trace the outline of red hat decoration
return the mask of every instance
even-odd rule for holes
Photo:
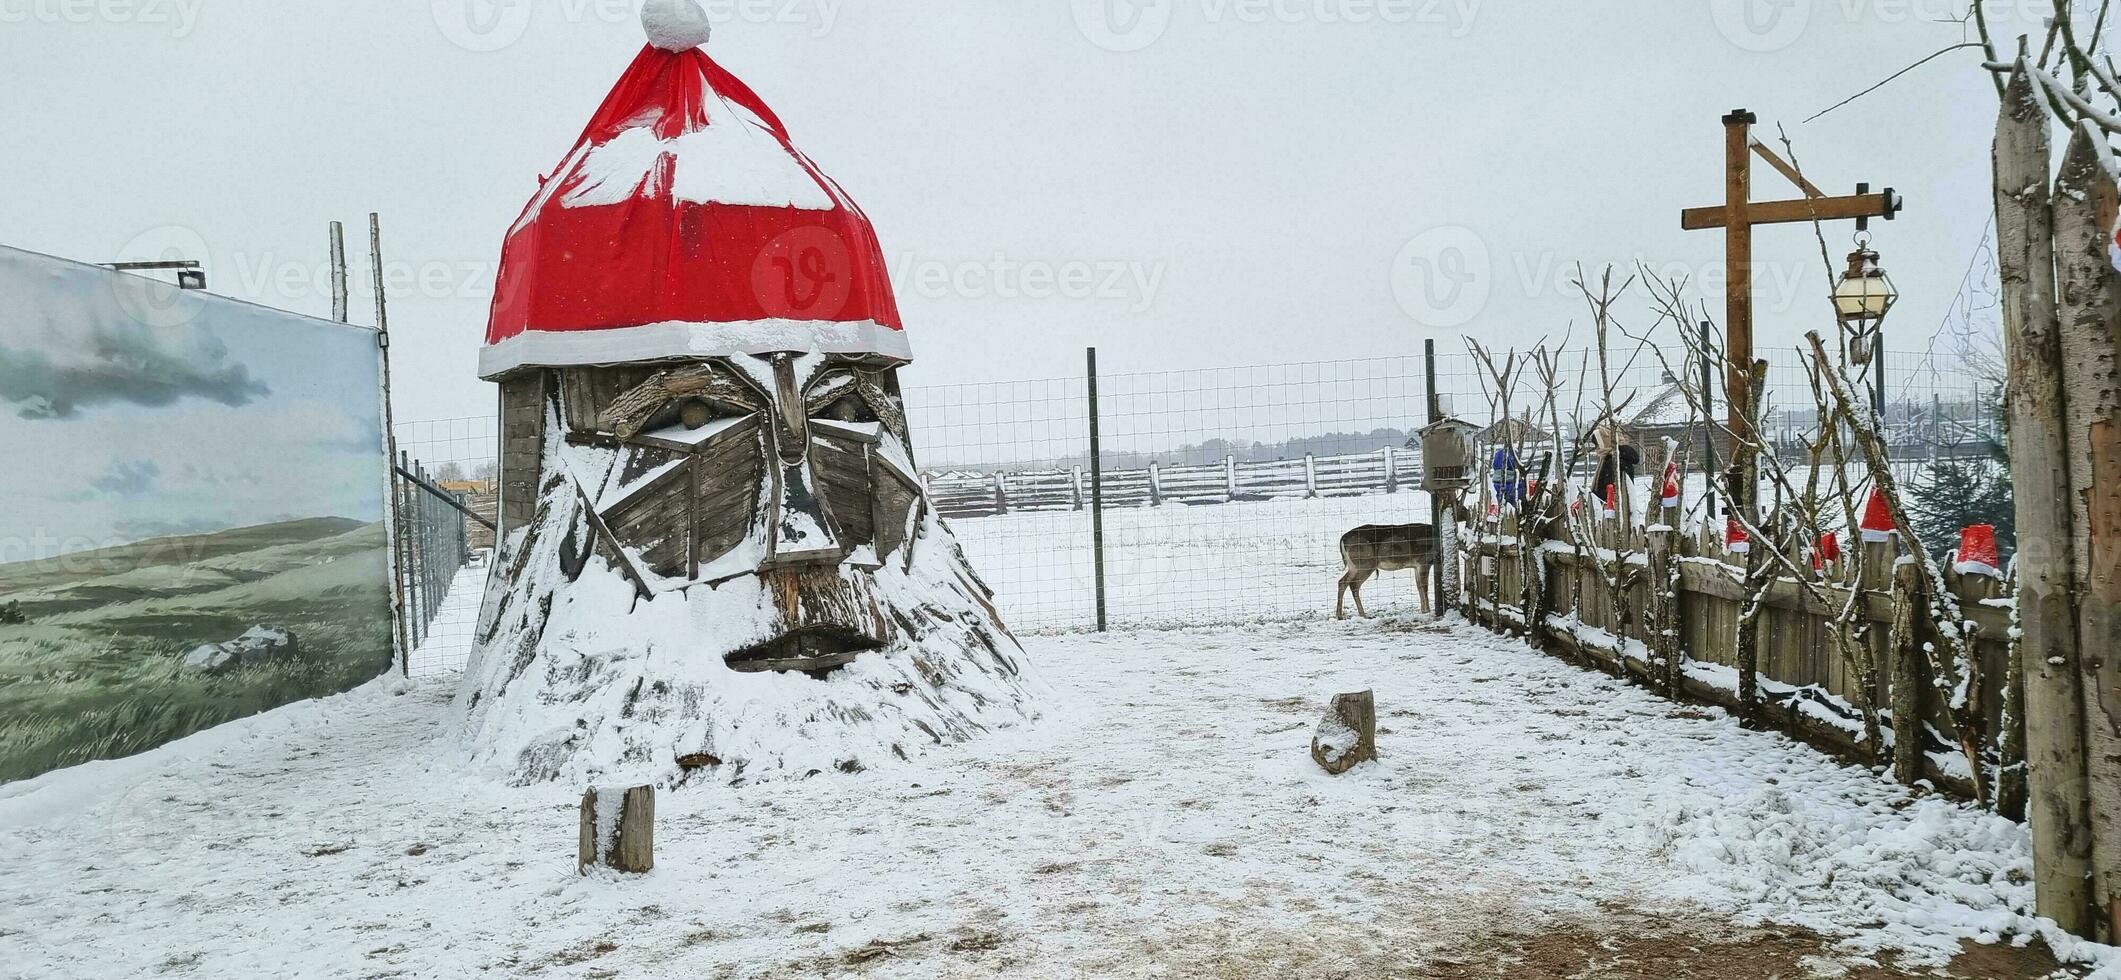
[[[1962,575],[1983,575],[2002,578],[2002,566],[1994,525],[1983,525],[1964,527],[1955,569]]]
[[[1838,535],[1831,532],[1820,535],[1816,550],[1816,555],[1821,562],[1835,562],[1841,559],[1842,553]]]
[[[1862,538],[1867,543],[1881,543],[1891,540],[1896,530],[1889,506],[1882,489],[1874,488],[1870,497],[1861,521]]]
[[[1608,485],[1605,497],[1600,503],[1600,512],[1602,517],[1609,519],[1615,518],[1618,512],[1617,503],[1617,493],[1618,487],[1617,483]]]
[[[1661,505],[1668,509],[1680,506],[1682,493],[1678,460],[1668,461],[1665,472],[1661,495]]]
[[[646,16],[650,39],[589,122],[574,147],[540,186],[506,237],[479,374],[490,379],[527,367],[568,367],[785,352],[865,355],[910,362],[911,356],[880,244],[868,219],[842,189],[794,145],[783,123],[761,98],[700,48],[686,44],[706,37],[705,26]]]
[[[1726,544],[1726,551],[1731,554],[1743,555],[1750,553],[1750,538],[1744,526],[1734,515],[1727,521]]]

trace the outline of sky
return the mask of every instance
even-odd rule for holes
[[[146,539],[321,517],[380,521],[385,497],[376,337],[372,330],[292,316],[254,305],[174,289],[144,278],[0,248],[0,443],[9,462],[6,507],[0,509],[0,564],[39,559]]]
[[[1003,3],[985,0],[714,0],[711,54],[758,90],[808,153],[858,200],[878,227],[916,353],[910,387],[1075,376],[1093,344],[1107,373],[1395,357],[1470,335],[1500,347],[1585,332],[1584,302],[1567,282],[1577,265],[1638,262],[1720,284],[1721,233],[1680,231],[1680,209],[1722,203],[1722,116],[1737,106],[1756,111],[1768,139],[1785,126],[1808,177],[1831,193],[1893,186],[1907,211],[1873,235],[1904,297],[1889,326],[1893,349],[1921,349],[1943,320],[1985,235],[1994,94],[1973,50],[1953,53],[1814,123],[1802,120],[1963,36],[1946,0],[1085,0]],[[398,421],[491,416],[496,396],[475,374],[502,235],[644,41],[632,0],[0,0],[0,114],[22,138],[0,141],[0,243],[89,262],[182,253],[205,259],[214,291],[306,314],[328,314],[326,222],[345,220],[356,267],[367,264],[367,213],[382,213]],[[1758,234],[1760,348],[1785,351],[1821,321],[1829,275],[1809,227],[1788,225]],[[2000,34],[2037,33],[2045,0],[1990,4]],[[1763,165],[1756,197],[1795,196]],[[358,285],[355,321],[374,322],[372,292]],[[1826,242],[1838,262],[1854,229],[1842,226]]]

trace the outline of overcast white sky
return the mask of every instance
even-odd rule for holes
[[[1797,121],[1961,36],[1946,0],[1147,0],[719,1],[713,53],[775,105],[802,147],[864,204],[895,267],[917,358],[909,385],[1071,375],[1094,343],[1108,372],[1412,354],[1425,336],[1514,342],[1563,331],[1582,308],[1563,283],[1572,264],[1646,259],[1706,274],[1721,262],[1720,234],[1679,231],[1678,210],[1721,199],[1721,115],[1740,105],[1789,127],[1808,175],[1837,194],[1862,181],[1901,190],[1909,210],[1876,238],[1906,298],[1894,319],[1895,347],[1921,346],[1944,315],[1986,227],[1993,91],[1964,51],[1814,124]],[[365,263],[365,213],[382,211],[388,259],[405,276],[391,297],[399,420],[490,414],[493,394],[474,375],[502,233],[642,43],[633,0],[0,0],[0,175],[0,243],[92,262],[180,248],[205,251],[215,292],[323,315],[326,221],[344,219]],[[1762,344],[1786,346],[1817,322],[1826,276],[1808,228],[1762,232]],[[1992,10],[2008,34],[2040,29],[2030,0]],[[1442,259],[1451,281],[1424,282],[1419,259],[1456,247]],[[1786,196],[1778,178],[1758,167],[1759,196]]]

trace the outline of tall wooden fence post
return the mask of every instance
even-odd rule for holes
[[[1894,546],[1890,542],[1867,546],[1866,569],[1876,567],[1889,578],[1892,616],[1888,637],[1888,649],[1892,671],[1891,707],[1895,740],[1894,763],[1895,776],[1902,784],[1912,786],[1923,778],[1923,763],[1926,752],[1926,692],[1929,688],[1926,660],[1921,651],[1915,624],[1922,620],[1917,604],[1926,600],[1922,593],[1920,568],[1913,563],[1897,564]]]
[[[2121,277],[2110,259],[2121,195],[2110,170],[2114,163],[2103,134],[2079,127],[2065,152],[2052,199],[2059,334],[2065,432],[2068,439],[2073,562],[2080,604],[2077,611],[2080,693],[2084,706],[2084,758],[2091,834],[2092,903],[2103,913],[2094,915],[2095,936],[2108,940],[2121,933],[2121,654],[2121,552],[2121,334]]]
[[[1460,595],[1462,557],[1457,536],[1457,508],[1461,501],[1456,491],[1441,493],[1431,493],[1431,522],[1437,533],[1437,600],[1435,607],[1437,614],[1461,608]],[[1426,407],[1429,425],[1441,422],[1444,416],[1442,396],[1438,386],[1438,363],[1435,340],[1427,337],[1424,341],[1424,367]],[[1422,465],[1425,471],[1430,464],[1425,451]]]
[[[1661,523],[1645,534],[1648,565],[1647,598],[1647,638],[1654,657],[1658,683],[1668,696],[1677,696],[1679,675],[1677,590],[1674,586],[1674,565],[1675,523]]]

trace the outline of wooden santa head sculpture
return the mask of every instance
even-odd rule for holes
[[[761,99],[703,52],[707,23],[693,0],[650,0],[642,16],[651,39],[508,234],[480,373],[502,389],[501,543],[459,709],[471,751],[518,782],[612,778],[740,780],[861,768],[1036,716],[1021,655],[978,578],[924,496],[896,371],[912,357],[874,230],[854,202],[791,143],[787,130]]]

